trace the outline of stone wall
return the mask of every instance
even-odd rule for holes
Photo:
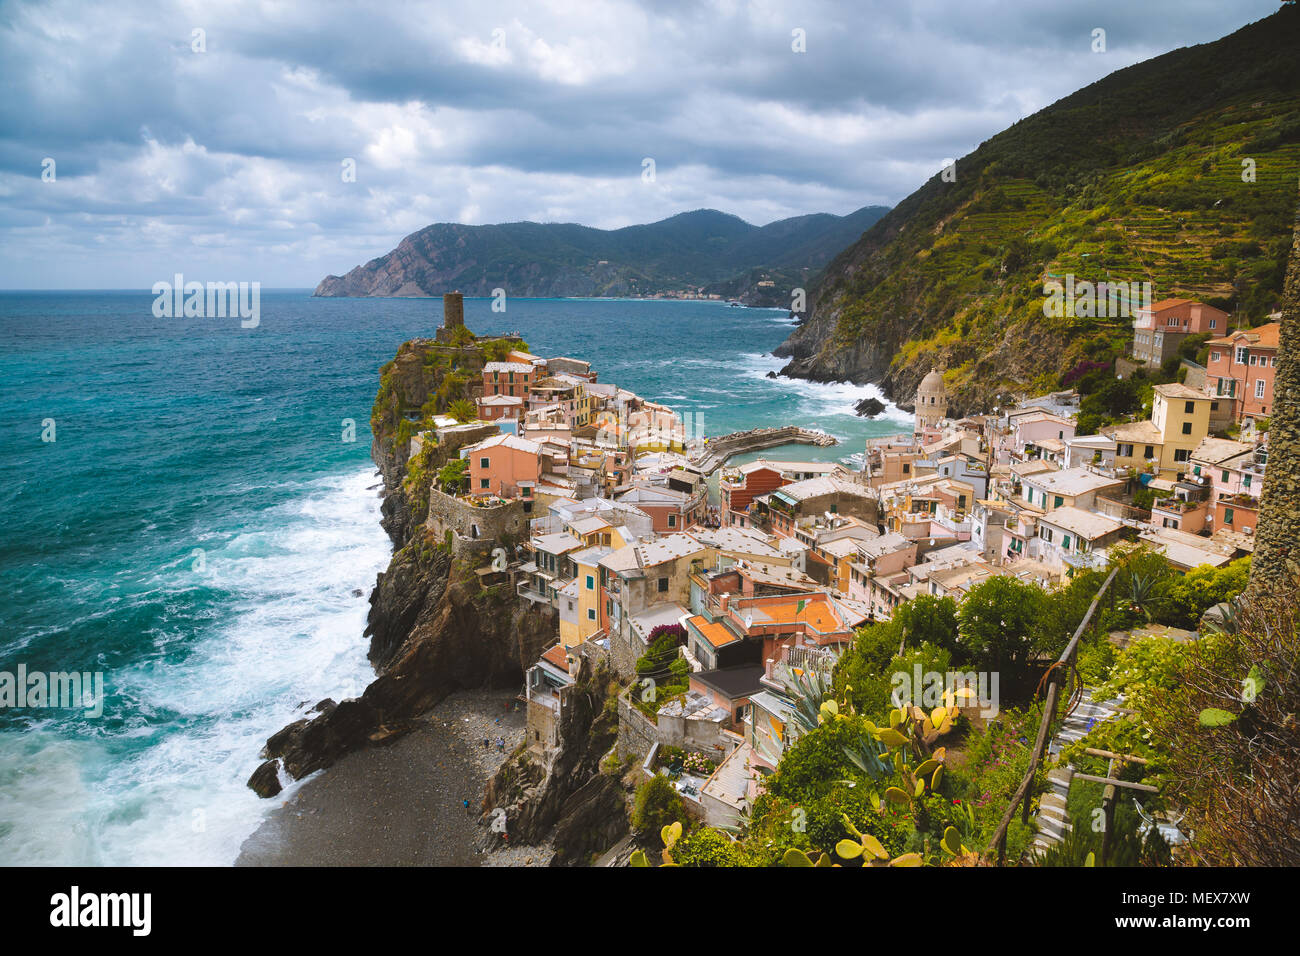
[[[1255,548],[1247,595],[1262,591],[1279,594],[1293,590],[1300,579],[1300,365],[1297,361],[1297,351],[1300,347],[1300,232],[1300,212],[1299,208],[1285,285],[1270,431],[1267,477],[1261,499],[1260,517],[1255,533]]]
[[[643,759],[654,744],[659,742],[656,725],[629,703],[627,696],[629,691],[625,690],[618,698],[618,709],[619,719],[617,743],[617,755],[621,760],[633,755],[639,760]]]
[[[523,512],[524,501],[516,500],[490,507],[481,507],[431,488],[426,526],[440,543],[445,541],[448,530],[452,533],[453,554],[469,556],[489,553],[504,537],[516,543],[527,537],[529,516]]]
[[[715,722],[661,714],[656,724],[630,703],[629,695],[635,691],[630,687],[622,692],[618,699],[619,726],[617,754],[622,759],[634,754],[639,760],[644,758],[654,743],[700,753],[717,763],[721,761],[730,751],[728,732]]]

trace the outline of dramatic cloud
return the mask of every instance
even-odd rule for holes
[[[1218,38],[1276,9],[1276,2],[1007,0],[822,3],[750,2],[448,2],[347,7],[339,4],[237,2],[105,5],[57,1],[0,5],[0,243],[0,287],[144,287],[173,274],[261,281],[264,286],[307,286],[387,251],[404,235],[431,222],[572,221],[612,228],[702,207],[718,208],[758,223],[813,211],[845,213],[867,204],[894,204],[942,166],[1009,124],[1116,69],[1179,47]],[[656,161],[655,183],[641,179],[646,156]],[[1105,30],[1105,53],[1093,52],[1095,29]],[[355,163],[355,182],[343,181],[346,161]]]

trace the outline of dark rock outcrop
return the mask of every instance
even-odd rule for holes
[[[266,760],[256,769],[246,784],[261,797],[266,798],[272,797],[280,793],[282,789],[278,776],[278,763],[274,760]]]
[[[884,403],[873,397],[868,397],[856,403],[855,408],[856,414],[863,417],[873,418],[885,411],[886,407]]]
[[[490,822],[498,810],[504,810],[511,844],[534,844],[550,837],[555,852],[551,865],[584,865],[627,833],[626,795],[620,777],[600,773],[600,762],[617,741],[617,712],[606,706],[607,688],[613,677],[603,665],[594,668],[584,660],[558,725],[559,746],[543,755],[533,750],[522,750],[503,765],[489,783],[484,803],[484,823]],[[481,843],[486,850],[495,847],[499,836],[486,826]]]
[[[484,588],[469,565],[456,561],[430,537],[424,524],[428,501],[411,501],[406,490],[408,442],[395,440],[403,408],[426,401],[436,380],[424,358],[433,340],[415,340],[402,346],[394,363],[386,367],[374,419],[376,433],[370,452],[384,479],[383,524],[397,549],[372,591],[366,634],[372,639],[368,656],[378,675],[360,697],[339,702],[323,701],[269,738],[262,755],[266,760],[248,784],[264,796],[280,765],[294,779],[327,767],[352,749],[391,742],[407,730],[412,720],[458,689],[519,686],[524,671],[555,638],[555,610],[520,604],[507,580]],[[451,442],[435,446],[427,466],[434,470],[459,446]],[[461,443],[485,436],[494,429],[485,425],[481,435],[472,431],[459,435]]]
[[[358,747],[391,741],[408,728],[412,720],[458,689],[518,685],[525,669],[554,638],[556,626],[553,609],[524,609],[505,585],[481,590],[473,572],[436,547],[417,539],[395,555],[388,571],[382,573],[372,595],[369,632],[371,636],[370,656],[378,675],[359,698],[345,700],[310,720],[297,720],[269,738],[263,756],[279,762],[294,780],[333,764],[342,755]]]

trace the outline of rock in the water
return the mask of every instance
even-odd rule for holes
[[[873,397],[869,397],[856,403],[855,408],[857,414],[862,417],[873,418],[885,411],[886,407],[884,403]]]
[[[778,378],[777,372],[773,371],[769,371],[766,376],[766,377],[770,379],[774,379]]]
[[[365,593],[363,589],[357,588],[352,590],[352,596],[357,597],[364,597]]]
[[[278,774],[279,760],[270,759],[261,764],[254,772],[249,779],[247,785],[257,793],[259,797],[266,798],[272,797],[280,793],[282,789]]]

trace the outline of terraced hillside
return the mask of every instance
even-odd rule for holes
[[[810,319],[777,352],[793,358],[785,373],[820,380],[880,381],[889,395],[906,403],[931,365],[941,367],[958,411],[990,405],[1001,392],[1053,386],[1083,359],[1107,358],[1127,348],[1132,335],[1129,318],[1044,317],[1043,282],[1072,272],[1077,281],[1152,282],[1155,299],[1181,295],[1202,299],[1234,312],[1244,324],[1260,323],[1280,299],[1300,170],[1300,10],[1291,4],[1272,16],[1213,43],[1182,49],[1110,75],[1008,128],[957,162],[955,182],[936,175],[828,265],[813,288]]]

